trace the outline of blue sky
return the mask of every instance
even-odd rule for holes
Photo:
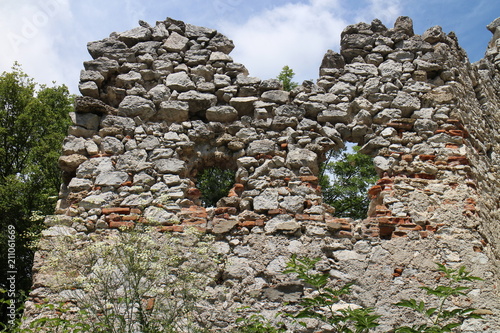
[[[103,0],[30,0],[16,1],[0,0],[0,44],[3,52],[0,58],[0,72],[9,71],[15,60],[22,64],[24,71],[39,83],[50,84],[54,81],[58,84],[66,84],[72,93],[78,93],[79,72],[83,67],[82,62],[91,58],[86,49],[86,42],[104,38],[114,31],[124,31],[136,27],[140,19],[152,24],[170,17],[193,24],[216,29],[234,40],[236,47],[231,54],[235,61],[243,63],[250,70],[250,75],[265,78],[275,77],[284,65],[289,65],[296,73],[296,81],[318,78],[318,66],[327,49],[339,50],[340,33],[346,25],[362,21],[369,22],[378,17],[388,27],[392,27],[395,19],[402,14],[413,18],[415,32],[421,34],[430,26],[441,25],[445,32],[455,31],[460,43],[467,52],[472,63],[482,58],[491,35],[484,27],[500,15],[500,0],[494,0],[275,0]]]

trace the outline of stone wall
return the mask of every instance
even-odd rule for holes
[[[497,294],[500,252],[499,180],[500,152],[499,113],[500,21],[487,26],[494,34],[483,60],[471,65],[453,33],[446,34],[437,26],[415,36],[411,19],[401,16],[389,30],[379,20],[348,26],[342,33],[340,54],[328,50],[323,59],[317,83],[308,81],[287,93],[276,79],[263,80],[249,76],[244,66],[233,61],[229,54],[235,45],[219,32],[168,19],[152,27],[141,21],[139,27],[87,45],[93,60],[85,62],[73,119],[59,163],[66,176],[54,216],[47,216],[45,238],[56,238],[63,233],[100,236],[114,229],[139,223],[156,224],[162,232],[182,233],[188,226],[217,236],[216,247],[227,263],[220,268],[220,281],[209,288],[213,304],[205,303],[207,321],[220,328],[231,327],[237,308],[246,305],[268,317],[284,308],[281,301],[297,291],[289,277],[280,273],[291,254],[322,258],[319,269],[330,272],[333,281],[358,281],[352,295],[361,305],[374,306],[383,317],[381,331],[389,331],[394,325],[414,319],[392,305],[401,298],[422,297],[418,286],[436,283],[435,262],[467,266],[473,273],[484,278],[457,306],[473,306],[488,314],[484,320],[468,320],[461,329],[467,332],[498,332],[500,309]],[[319,165],[330,150],[342,148],[348,141],[362,145],[361,152],[371,156],[380,178],[370,190],[371,204],[365,220],[356,221],[336,217],[333,209],[323,203],[318,180]],[[202,208],[196,182],[197,174],[212,165],[237,171],[233,189],[213,208]],[[35,304],[56,293],[44,274],[37,273],[27,310],[28,318],[36,318]],[[36,253],[35,273],[44,265],[44,251]]]

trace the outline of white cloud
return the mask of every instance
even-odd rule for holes
[[[0,59],[0,71],[9,71],[15,61],[19,62],[27,74],[34,78],[36,82],[50,85],[54,80],[60,84],[66,81],[65,72],[61,70],[61,66],[64,62],[57,51],[55,35],[60,28],[60,23],[71,19],[68,0],[28,0],[21,3],[1,5],[2,19],[0,23],[0,31],[4,32],[0,36],[0,44],[7,46]]]
[[[401,0],[393,0],[389,1],[385,0],[369,0],[367,7],[360,11],[357,20],[360,21],[370,22],[376,18],[380,19],[388,28],[392,28],[392,24],[395,20],[400,15],[402,8],[402,4]]]
[[[305,3],[288,4],[258,13],[247,21],[243,23],[223,23],[221,30],[234,40],[236,47],[232,54],[235,60],[244,64],[249,70],[251,75],[264,79],[276,76],[284,65],[290,66],[296,74],[295,79],[300,82],[306,79],[317,79],[318,71],[324,53],[329,49],[339,50],[340,42],[340,34],[346,25],[362,21],[371,21],[377,16],[384,20],[394,20],[399,12],[399,1],[395,1],[390,4],[383,0],[369,0],[367,5],[362,11],[357,7],[354,15],[361,12],[366,14],[353,17],[348,8],[342,6],[341,1],[321,0],[311,0]]]

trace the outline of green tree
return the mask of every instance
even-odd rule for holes
[[[284,66],[281,71],[277,77],[278,80],[282,82],[283,86],[283,89],[287,91],[291,91],[293,89],[298,86],[298,83],[292,81],[292,80],[295,75],[294,71],[288,66]]]
[[[31,286],[31,270],[33,259],[33,252],[29,246],[33,234],[40,230],[42,223],[41,215],[52,213],[61,179],[57,161],[60,154],[61,144],[70,122],[69,113],[72,109],[72,99],[66,86],[39,86],[21,70],[19,65],[15,64],[10,72],[5,72],[0,75],[0,238],[0,262],[2,267],[12,264],[10,271],[16,271],[16,293],[19,298],[21,291],[27,292]],[[15,262],[8,260],[7,244],[8,230],[15,229]],[[0,288],[9,290],[7,284],[7,270],[1,270],[0,275]],[[2,322],[6,321],[6,309],[3,305],[0,311]]]
[[[353,147],[354,152],[350,153],[345,150],[337,151],[332,151],[330,156],[321,168],[320,177],[320,183],[322,190],[324,202],[335,208],[337,217],[348,217],[356,219],[361,219],[365,218],[370,200],[367,195],[368,188],[373,185],[378,178],[374,168],[372,158],[369,156],[359,153],[360,146]]]
[[[217,167],[205,168],[198,177],[197,185],[202,194],[202,198],[201,199],[205,207],[215,207],[218,200],[228,195],[229,191],[234,184],[235,171],[228,169],[222,169]]]

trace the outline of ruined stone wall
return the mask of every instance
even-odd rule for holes
[[[143,22],[139,27],[87,45],[93,59],[84,63],[76,108],[60,161],[65,177],[55,215],[47,217],[44,237],[54,239],[66,233],[98,237],[119,227],[154,223],[163,232],[183,232],[188,226],[217,236],[216,248],[226,264],[219,269],[220,280],[206,291],[213,296],[205,302],[207,320],[216,327],[229,329],[237,316],[233,310],[245,305],[269,317],[283,309],[282,300],[294,300],[294,282],[280,272],[291,254],[323,258],[317,268],[329,272],[333,281],[358,281],[352,295],[362,305],[374,307],[383,317],[381,332],[414,319],[392,305],[401,298],[422,297],[418,286],[436,283],[435,262],[466,266],[475,274],[484,278],[457,306],[473,306],[488,314],[484,320],[468,320],[461,329],[468,332],[498,332],[500,309],[497,292],[500,253],[499,202],[499,64],[500,30],[494,22],[489,27],[494,34],[484,59],[472,66],[453,33],[445,34],[440,27],[432,27],[421,35],[415,35],[410,18],[400,17],[390,30],[379,21],[348,26],[342,33],[341,54],[328,50],[321,64],[318,83],[308,81],[287,93],[276,79],[263,80],[249,76],[244,66],[233,61],[229,54],[234,47],[231,41],[216,31],[169,19],[152,27]],[[362,145],[361,152],[372,156],[380,180],[368,191],[372,201],[365,220],[355,221],[336,217],[333,208],[323,204],[318,179],[319,165],[329,150],[342,148],[348,141]],[[198,172],[213,165],[237,171],[232,191],[213,208],[202,208],[196,182]],[[30,319],[38,315],[34,305],[56,294],[46,273],[37,273],[27,313]],[[36,253],[35,273],[44,265],[44,251]]]

